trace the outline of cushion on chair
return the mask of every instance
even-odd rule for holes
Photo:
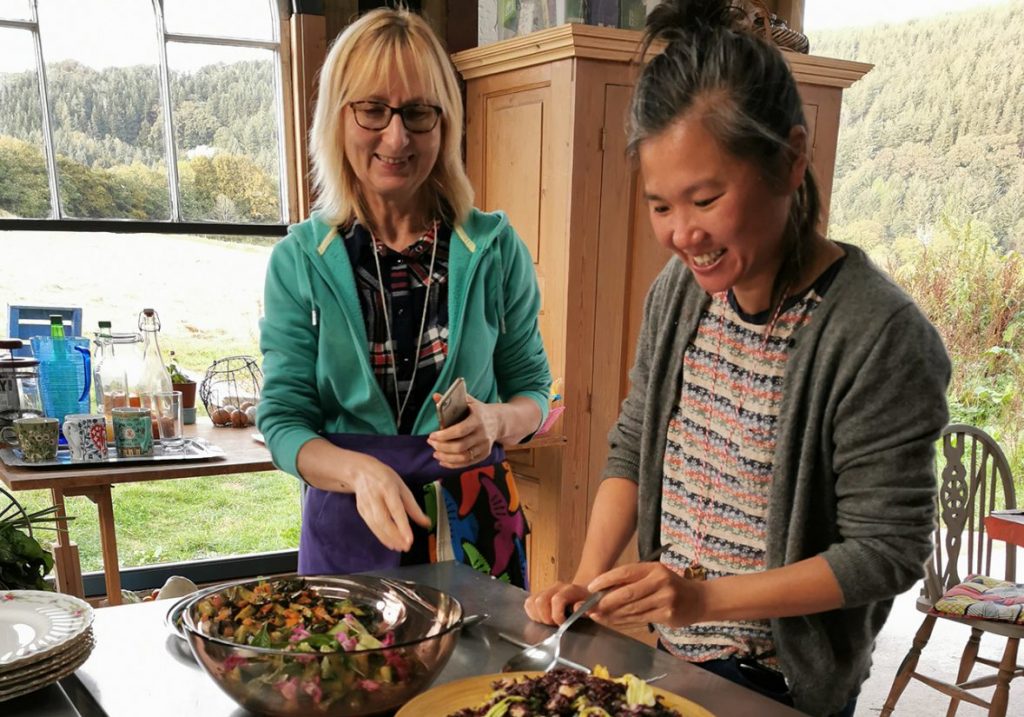
[[[949,590],[935,603],[933,612],[962,617],[1001,621],[1019,624],[1024,624],[1024,585],[995,579],[982,575],[973,575]]]

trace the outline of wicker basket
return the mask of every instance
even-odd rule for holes
[[[750,0],[750,4],[753,8],[751,16],[751,21],[755,29],[766,38],[770,37],[775,44],[780,48],[806,54],[809,52],[809,42],[806,36],[789,28],[785,20],[779,17],[770,11],[762,0]]]
[[[242,428],[255,424],[255,413],[261,392],[262,374],[256,359],[250,356],[238,355],[216,360],[207,370],[199,389],[200,397],[214,426],[230,426]]]

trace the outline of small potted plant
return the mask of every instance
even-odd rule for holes
[[[53,567],[54,562],[51,552],[42,546],[33,535],[33,527],[55,529],[50,523],[56,523],[55,513],[59,510],[55,505],[28,514],[8,492],[0,488],[0,590],[53,590],[53,586],[44,579]]]
[[[169,353],[170,360],[167,369],[171,377],[173,390],[182,392],[182,418],[185,425],[195,424],[196,412],[195,402],[197,383],[186,375],[178,365],[174,350]]]

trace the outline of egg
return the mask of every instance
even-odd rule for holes
[[[256,406],[249,406],[248,408],[244,409],[244,413],[251,424],[256,424]]]
[[[230,413],[230,418],[232,426],[238,428],[242,428],[247,426],[249,422],[244,412],[238,409],[236,409]]]
[[[242,403],[239,407],[239,409],[243,411],[247,411],[250,408],[254,407],[254,403],[250,401],[247,401]]]
[[[222,407],[229,415],[238,409],[237,407],[231,404],[226,404]]]
[[[231,414],[223,408],[215,408],[210,414],[211,421],[216,425],[221,426],[229,424],[231,421]]]

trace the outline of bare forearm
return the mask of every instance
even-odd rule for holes
[[[507,445],[514,445],[538,429],[541,421],[542,411],[535,401],[524,396],[515,396],[507,402],[493,405],[499,412],[499,434],[497,442]]]
[[[296,464],[302,478],[309,484],[321,490],[346,493],[355,493],[354,479],[347,467],[350,458],[355,456],[354,452],[337,447],[324,438],[318,438],[309,441],[302,445],[297,456]]]
[[[609,570],[615,563],[635,531],[637,518],[637,483],[625,478],[609,478],[602,481],[596,495],[581,559],[573,581],[577,585],[586,585],[595,577]]]
[[[696,622],[731,620],[753,620],[808,615],[838,609],[844,605],[842,591],[827,561],[819,556],[768,571],[713,579],[701,585],[701,614]]]

